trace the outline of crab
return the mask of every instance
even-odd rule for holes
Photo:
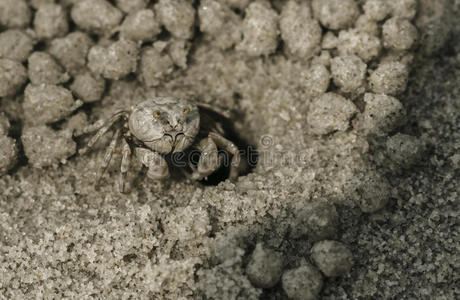
[[[128,110],[119,110],[106,120],[100,120],[93,124],[82,129],[76,136],[97,132],[79,153],[84,154],[104,135],[112,128],[114,129],[113,138],[108,146],[102,162],[98,169],[96,177],[96,187],[107,168],[120,139],[121,141],[122,156],[120,169],[119,188],[121,193],[126,192],[125,185],[125,179],[130,165],[130,161],[133,154],[148,169],[147,176],[152,179],[158,180],[168,178],[170,173],[167,159],[172,154],[189,152],[193,150],[200,155],[198,160],[195,164],[188,160],[188,169],[182,168],[186,177],[197,181],[205,179],[223,165],[226,157],[220,149],[232,155],[230,166],[229,179],[235,181],[239,174],[240,155],[238,147],[225,137],[225,133],[220,123],[214,119],[225,116],[225,112],[190,100],[176,97],[154,97],[146,100]]]

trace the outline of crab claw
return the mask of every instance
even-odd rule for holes
[[[151,179],[157,180],[162,179],[168,178],[170,175],[168,165],[164,157],[159,154],[148,149],[142,148],[136,148],[135,151],[136,155],[142,163],[144,165],[148,168],[147,176]]]

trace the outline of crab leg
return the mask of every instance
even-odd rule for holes
[[[74,136],[78,136],[76,137],[83,135],[93,132],[102,128],[106,122],[102,118],[94,123],[86,126],[83,128],[74,132]]]
[[[97,186],[101,178],[108,166],[111,160],[113,154],[115,150],[116,145],[120,136],[120,129],[117,129],[117,130],[114,135],[112,140],[107,149],[102,163],[98,170],[96,178],[96,184]]]
[[[122,115],[126,115],[130,113],[127,111],[118,111],[107,120],[101,119],[92,124],[88,125],[81,129],[74,132],[74,136],[79,136],[87,134],[96,131],[100,129],[105,125],[110,123],[112,121],[116,121]]]
[[[86,147],[80,150],[79,153],[82,154],[86,153],[112,126],[115,122],[119,120],[123,115],[122,112],[120,112],[109,119],[109,121],[99,129],[97,133],[91,138]]]
[[[131,154],[131,150],[129,145],[125,138],[123,138],[122,141],[122,155],[121,168],[120,177],[119,188],[121,193],[124,193],[124,188],[125,184],[124,183],[128,169],[129,169]]]

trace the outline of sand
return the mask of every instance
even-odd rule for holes
[[[454,38],[460,34],[458,1],[401,1],[312,1],[310,6],[292,1],[194,1],[131,1],[57,1],[22,1],[0,0],[0,6],[10,13],[0,13],[0,166],[0,299],[104,298],[139,299],[414,299],[455,299],[460,297],[458,288],[460,260],[458,229],[460,163],[459,126],[460,41]],[[86,155],[77,155],[90,136],[78,136],[82,127],[110,116],[117,108],[128,108],[146,98],[161,96],[183,97],[213,106],[228,108],[236,132],[259,152],[257,167],[234,182],[226,180],[212,186],[176,177],[162,181],[150,180],[135,158],[127,179],[128,194],[118,193],[121,152],[117,151],[98,188],[94,187],[95,174],[111,135],[106,136]],[[341,4],[343,9],[328,11],[327,6]]]

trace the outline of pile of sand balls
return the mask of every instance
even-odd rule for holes
[[[32,1],[31,6],[24,0],[0,0],[0,25],[5,29],[0,32],[0,97],[13,97],[25,91],[24,103],[24,123],[47,125],[64,119],[74,112],[83,102],[89,103],[101,100],[104,95],[107,80],[115,81],[136,73],[138,81],[148,88],[158,86],[170,79],[172,74],[186,68],[189,49],[197,29],[203,33],[205,41],[222,50],[233,48],[250,56],[267,56],[279,51],[280,41],[284,43],[283,51],[294,60],[316,59],[304,81],[306,87],[316,98],[311,102],[307,118],[312,134],[323,135],[348,129],[351,119],[357,114],[360,121],[353,125],[369,133],[372,129],[396,127],[394,122],[402,120],[404,115],[394,115],[392,110],[383,109],[382,97],[400,107],[395,97],[406,89],[411,52],[416,43],[417,30],[412,23],[417,8],[415,0],[368,0],[363,3],[352,0],[317,0],[310,2],[287,1],[284,5],[267,1],[230,1],[202,0],[196,10],[189,0],[158,1],[154,6],[145,0],[110,2],[106,0],[60,1]],[[354,102],[364,97],[366,103],[363,118]],[[170,39],[158,39],[162,32],[168,32]],[[76,24],[74,31],[69,33],[70,23]]]
[[[322,289],[325,279],[343,276],[347,276],[353,265],[353,256],[349,248],[344,244],[336,240],[339,229],[339,216],[334,205],[324,201],[320,201],[302,206],[297,209],[291,223],[290,238],[294,240],[310,240],[313,244],[308,254],[294,262],[275,246],[258,241],[248,252],[248,243],[253,240],[247,236],[248,231],[242,230],[241,237],[239,231],[217,236],[213,251],[213,259],[216,263],[212,269],[198,271],[200,289],[207,298],[214,299],[222,298],[232,299],[238,295],[251,299],[258,299],[261,289],[273,289],[280,286],[289,299],[317,299]]]

